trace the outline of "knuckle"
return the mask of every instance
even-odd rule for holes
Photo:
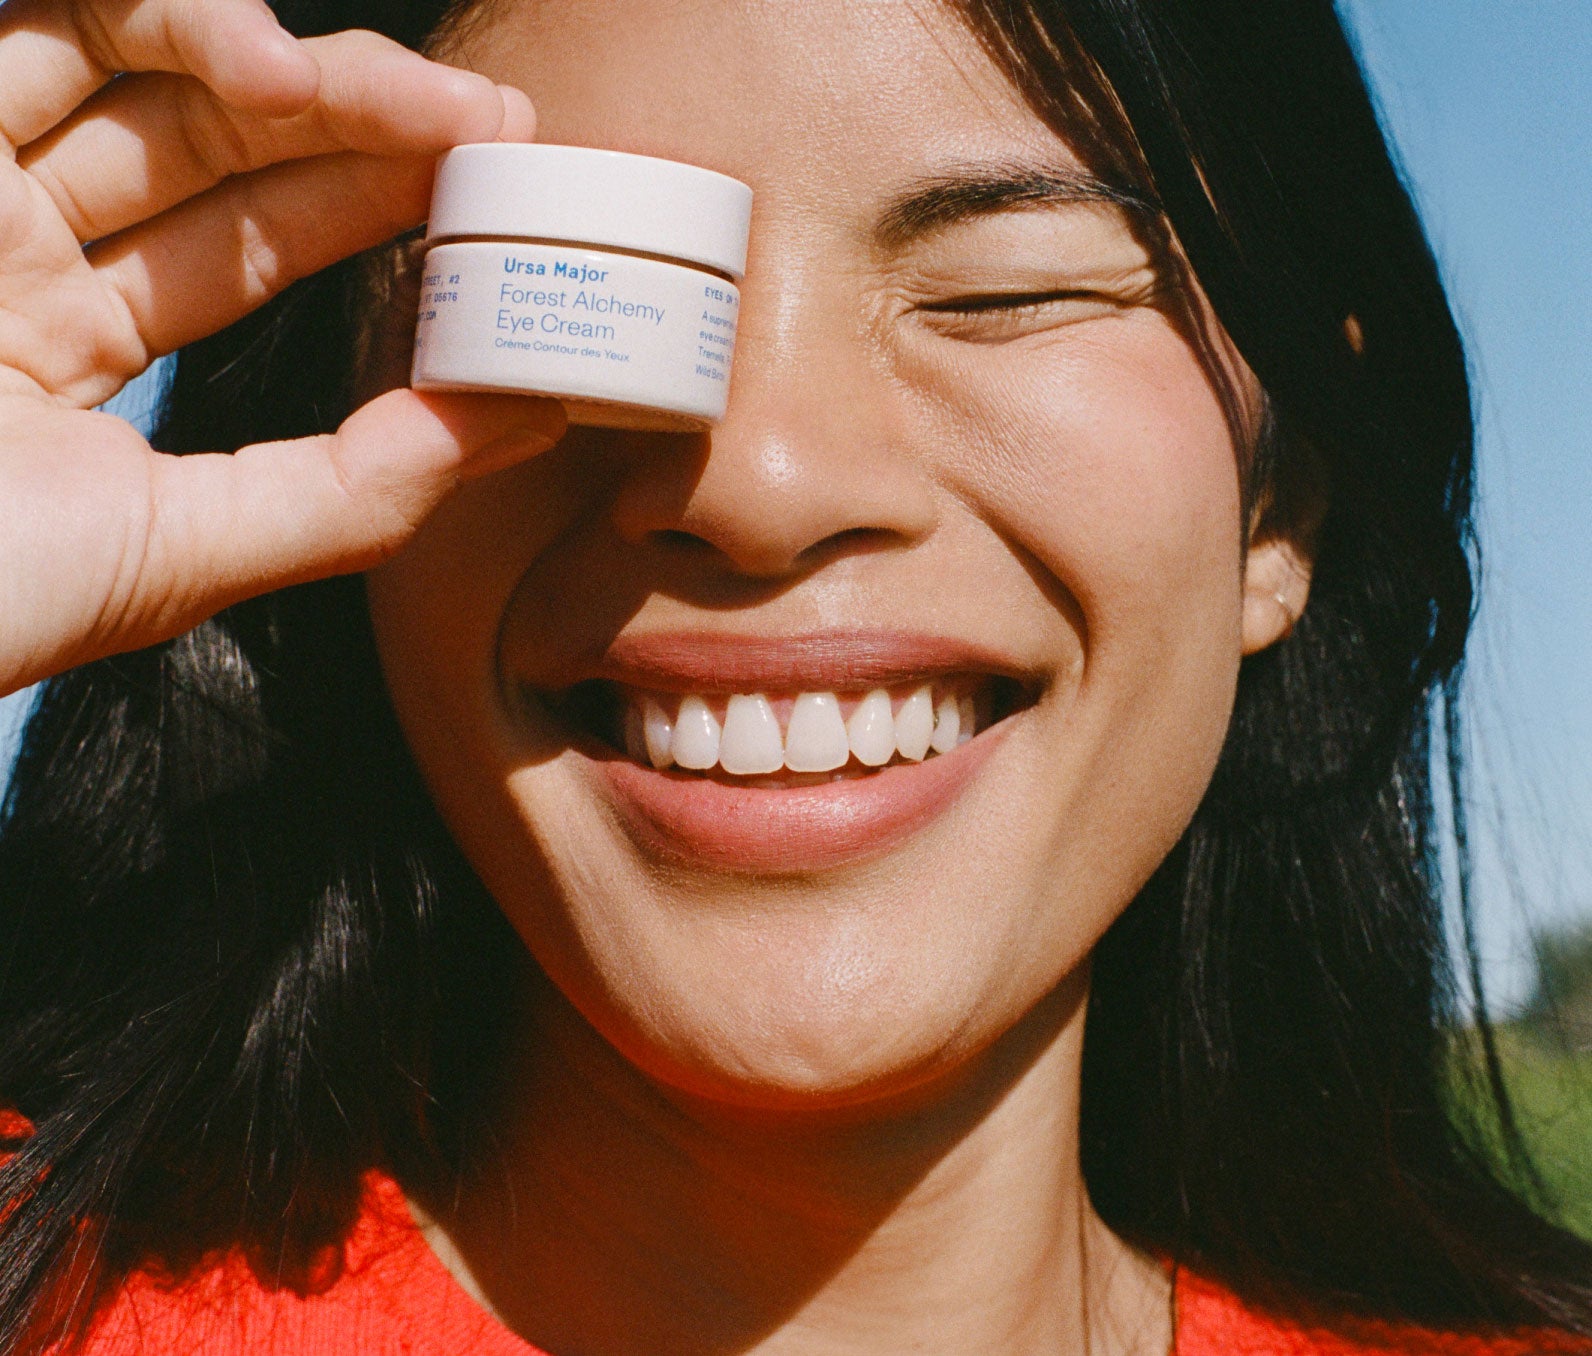
[[[416,475],[400,473],[352,453],[340,435],[328,435],[329,466],[337,490],[361,546],[361,552],[372,565],[391,558],[409,541],[427,516],[435,496]]]
[[[176,126],[183,150],[213,183],[252,168],[252,159],[248,142],[237,122],[203,85],[191,80],[175,80],[170,82],[175,103]]]
[[[27,166],[27,171],[40,186],[69,230],[80,240],[93,240],[103,232],[91,209],[80,200],[70,180],[57,172],[53,164],[47,158]]]
[[[213,0],[157,0],[158,6],[156,13],[161,43],[165,50],[187,63],[196,52],[212,46],[224,36],[230,4],[218,4]]]
[[[378,94],[388,85],[394,61],[418,60],[414,53],[380,34],[354,28],[306,41],[322,70],[322,96],[317,105],[324,116],[327,105],[358,106]]]
[[[116,43],[97,6],[91,3],[76,3],[71,6],[68,13],[68,22],[80,48],[93,66],[106,75],[113,73],[120,64]]]
[[[324,53],[335,59],[357,61],[384,54],[408,54],[409,49],[381,34],[369,29],[351,28],[309,40],[319,55]]]
[[[236,226],[236,240],[241,273],[241,284],[245,300],[252,304],[259,304],[282,290],[294,277],[292,262],[286,241],[291,238],[277,227],[273,211],[261,195],[245,187]]]

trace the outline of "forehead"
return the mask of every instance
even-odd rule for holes
[[[855,202],[860,190],[889,186],[942,168],[986,161],[1076,167],[1078,158],[1033,113],[982,50],[971,32],[942,0],[497,0],[460,29],[439,54],[526,90],[537,105],[541,140],[606,147],[698,163],[751,181],[767,206],[770,193],[821,211],[824,203]]]

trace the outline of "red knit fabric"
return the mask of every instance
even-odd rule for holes
[[[323,1293],[304,1295],[263,1287],[240,1256],[230,1258],[175,1289],[144,1275],[132,1277],[93,1326],[83,1356],[545,1356],[494,1319],[459,1286],[432,1251],[410,1215],[402,1190],[388,1177],[375,1173],[368,1178],[366,1203],[345,1248],[343,1271]]]
[[[84,1356],[547,1356],[498,1323],[462,1290],[430,1249],[410,1215],[400,1188],[389,1177],[371,1174],[365,1207],[347,1245],[343,1272],[324,1292],[307,1296],[263,1287],[240,1259],[229,1260],[175,1288],[143,1276],[130,1280],[95,1322]],[[1436,1336],[1386,1326],[1359,1343],[1285,1324],[1246,1309],[1228,1290],[1183,1270],[1176,1281],[1176,1356],[1379,1356],[1429,1353],[1433,1356],[1532,1356],[1545,1348],[1532,1340]]]

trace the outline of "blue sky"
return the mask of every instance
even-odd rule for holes
[[[1342,0],[1342,8],[1359,35],[1374,87],[1433,236],[1474,359],[1481,417],[1481,522],[1485,568],[1480,629],[1472,663],[1471,713],[1478,745],[1471,811],[1480,828],[1478,894],[1490,989],[1506,1002],[1521,995],[1529,979],[1527,929],[1592,915],[1592,605],[1592,245],[1592,0]],[[0,761],[5,757],[24,699],[0,702]]]
[[[1472,355],[1480,416],[1480,525],[1484,566],[1479,631],[1472,653],[1470,711],[1477,746],[1470,807],[1481,831],[1477,879],[1483,945],[1495,998],[1517,998],[1530,975],[1522,944],[1528,928],[1592,917],[1592,605],[1592,133],[1592,4],[1587,0],[1345,0],[1342,8],[1358,31],[1367,68],[1436,247]]]

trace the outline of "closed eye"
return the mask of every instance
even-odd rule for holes
[[[1058,291],[998,293],[979,294],[920,305],[919,309],[932,312],[965,314],[999,310],[1019,310],[1054,303],[1085,300],[1115,301],[1101,293],[1087,290],[1062,290]]]
[[[928,329],[939,335],[969,342],[1004,342],[1081,321],[1112,315],[1141,303],[1142,298],[1089,289],[1070,289],[1035,292],[998,292],[974,294],[920,303],[913,309]]]

